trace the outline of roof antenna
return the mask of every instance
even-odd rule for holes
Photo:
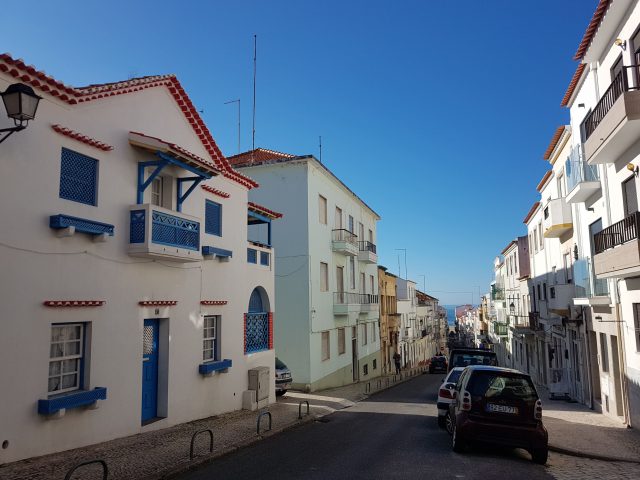
[[[242,153],[241,152],[241,115],[241,102],[241,99],[231,100],[223,103],[226,105],[227,104],[237,103],[238,105],[238,154]]]
[[[257,59],[257,36],[258,35],[254,34],[254,58],[253,81],[253,114],[252,137],[252,144],[251,163],[253,163],[254,154],[255,146],[255,128],[256,106],[256,81]]]
[[[319,160],[321,164],[322,162],[322,136],[319,136]]]

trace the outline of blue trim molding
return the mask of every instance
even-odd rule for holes
[[[203,375],[207,375],[211,374],[216,371],[225,371],[232,366],[232,359],[225,359],[223,360],[203,363],[199,365],[199,373]]]
[[[110,236],[114,236],[114,225],[83,218],[82,218],[61,214],[49,216],[49,225],[51,229],[64,229],[70,227],[74,227],[76,231],[92,235],[100,235],[105,234]]]
[[[228,257],[228,258],[232,257],[232,251],[211,246],[202,246],[202,255],[206,256],[210,256],[214,255],[218,257]]]
[[[89,405],[99,400],[105,400],[107,397],[107,389],[104,387],[97,387],[92,390],[81,390],[66,394],[61,395],[47,399],[38,399],[38,414],[43,415],[49,415],[57,413],[60,409],[71,409]]]

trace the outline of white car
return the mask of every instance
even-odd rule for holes
[[[447,427],[447,420],[449,417],[449,405],[454,402],[453,395],[453,389],[465,367],[454,367],[443,380],[443,382],[439,388],[437,403],[438,415],[438,426],[442,428]]]

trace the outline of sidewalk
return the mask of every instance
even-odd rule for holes
[[[545,389],[537,386],[543,403],[543,421],[549,433],[549,450],[560,453],[575,456],[608,461],[620,461],[640,463],[640,430],[628,428],[619,422],[580,404],[568,402],[564,400],[548,400]]]
[[[390,375],[355,384],[314,393],[289,392],[264,410],[250,412],[243,410],[187,423],[157,431],[135,435],[81,448],[20,461],[0,466],[0,480],[63,480],[68,471],[79,463],[97,459],[105,460],[109,469],[108,480],[156,480],[168,478],[197,467],[214,459],[287,429],[319,419],[325,415],[350,406],[371,394],[390,387],[422,373],[421,369],[403,371],[402,377]],[[103,474],[99,465],[91,465],[78,469],[72,478],[86,480],[101,479]],[[194,458],[190,460],[190,445],[193,432],[210,428],[213,434],[213,449],[209,453],[209,433],[200,433],[195,441]],[[256,433],[259,412],[271,412],[272,428],[269,432],[269,417],[261,417],[260,434]],[[298,418],[300,402],[309,401],[310,415],[306,416],[306,404],[302,405],[302,419]]]

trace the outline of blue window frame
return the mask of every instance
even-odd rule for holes
[[[260,251],[260,264],[265,266],[269,266],[270,256],[269,252]]]
[[[247,262],[249,263],[256,264],[257,262],[257,250],[249,248],[247,250]]]
[[[205,209],[205,233],[206,233],[218,236],[222,236],[222,205],[218,203],[208,200],[206,200]]]
[[[60,198],[95,206],[97,205],[98,171],[98,161],[92,158],[68,149],[62,147],[61,158],[60,189],[59,194]]]

